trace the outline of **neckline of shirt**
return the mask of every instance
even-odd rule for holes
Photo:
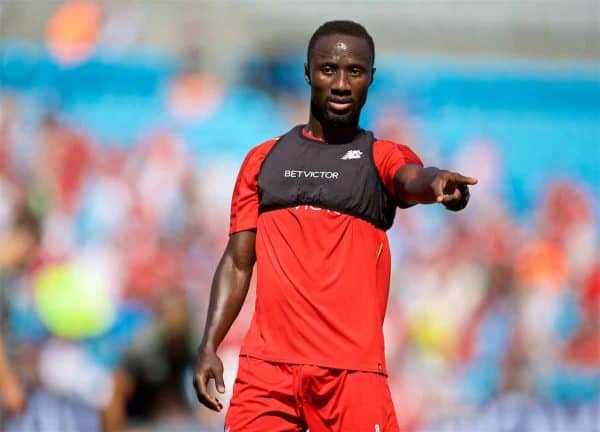
[[[359,135],[365,132],[363,128],[358,128],[357,132],[353,140],[346,143],[332,144],[327,142],[323,139],[315,136],[307,129],[307,125],[303,125],[300,129],[300,133],[301,137],[306,139],[312,142],[324,144],[339,145],[344,145],[352,143]]]

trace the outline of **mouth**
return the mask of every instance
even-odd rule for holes
[[[351,108],[353,104],[351,100],[331,100],[331,99],[327,101],[327,106],[333,111],[339,112],[343,112],[347,111]]]

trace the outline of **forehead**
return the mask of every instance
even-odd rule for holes
[[[311,58],[315,61],[336,61],[351,60],[354,62],[359,62],[370,63],[372,60],[372,54],[368,42],[363,38],[351,35],[335,34],[321,36],[316,42],[311,53]]]

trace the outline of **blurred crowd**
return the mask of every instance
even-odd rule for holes
[[[80,425],[94,423],[106,430],[170,430],[201,425],[218,428],[221,419],[197,407],[190,387],[195,345],[202,328],[212,274],[226,241],[230,180],[217,183],[210,179],[211,169],[194,164],[176,134],[164,131],[148,135],[125,150],[94,142],[84,131],[62,121],[50,110],[34,125],[23,123],[18,93],[3,92],[0,103],[0,279],[2,307],[2,352],[0,366],[0,397],[6,430],[25,430],[32,425],[60,425],[60,430],[92,430]],[[516,219],[496,189],[503,177],[496,160],[498,150],[488,141],[469,148],[468,165],[481,177],[469,209],[458,216],[439,208],[419,207],[400,212],[391,233],[393,276],[385,328],[391,387],[402,430],[440,429],[447,419],[462,419],[501,395],[526,395],[533,400],[572,406],[599,402],[600,390],[600,267],[593,199],[575,180],[550,183],[537,200],[535,214],[523,222]],[[222,348],[230,383],[235,373],[237,350],[252,312],[252,295]],[[379,133],[395,134],[389,120],[381,121]],[[232,180],[238,167],[224,164]]]
[[[62,106],[42,98],[32,98],[26,85],[0,88],[0,416],[5,431],[128,431],[221,430],[222,416],[206,411],[195,402],[191,381],[196,346],[203,328],[212,275],[227,240],[229,199],[240,159],[250,147],[233,142],[214,140],[199,152],[191,140],[200,133],[207,142],[215,131],[236,138],[241,114],[254,123],[243,130],[244,139],[266,139],[307,118],[306,94],[273,90],[269,83],[251,79],[265,76],[265,70],[248,67],[248,86],[238,90],[221,88],[217,78],[195,73],[172,74],[164,85],[165,106],[159,114],[192,124],[202,118],[205,126],[190,134],[168,122],[150,126],[119,145],[99,134],[91,117],[67,116],[62,108],[77,106],[72,100]],[[420,135],[418,123],[399,102],[366,117],[377,136],[408,144],[429,164],[449,165],[479,179],[467,211],[455,215],[438,206],[421,206],[399,211],[390,235],[393,270],[385,332],[390,386],[402,431],[600,431],[600,255],[598,247],[598,191],[574,174],[555,178],[548,173],[524,215],[506,195],[507,169],[502,142],[484,138],[464,145],[446,157]],[[252,314],[254,289],[221,349],[229,392],[236,372],[237,352]],[[104,136],[129,126],[117,115],[103,114]],[[121,104],[118,93],[95,99],[90,90],[86,104],[108,108]],[[239,157],[219,156],[219,148],[236,148]],[[551,172],[552,164],[538,160],[537,171]],[[94,87],[89,80],[69,86]]]
[[[115,431],[121,427],[125,418],[153,419],[164,414],[189,411],[189,398],[184,391],[191,382],[186,374],[193,358],[196,333],[201,330],[210,277],[226,238],[226,215],[215,206],[211,215],[193,183],[202,180],[178,146],[176,137],[157,135],[128,152],[107,149],[92,143],[86,135],[62,123],[51,113],[46,114],[35,129],[21,129],[19,100],[3,93],[0,105],[0,167],[0,268],[3,311],[2,322],[6,382],[1,385],[5,415],[22,412],[27,403],[27,395],[39,389],[89,405],[106,414],[105,418]],[[25,149],[28,140],[34,147]]]

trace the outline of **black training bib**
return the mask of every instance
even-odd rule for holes
[[[373,133],[361,130],[351,142],[342,144],[327,144],[303,137],[301,125],[295,127],[280,138],[267,155],[261,167],[258,178],[259,206],[259,213],[271,210],[306,205],[310,205],[341,212],[361,218],[384,230],[390,229],[394,219],[396,204],[394,199],[386,190],[379,176],[373,160]]]

